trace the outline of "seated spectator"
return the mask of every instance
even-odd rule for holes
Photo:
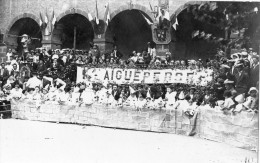
[[[223,104],[224,105],[220,105],[222,111],[227,111],[232,109],[233,107],[234,109],[235,104],[232,98],[232,94],[231,91],[227,90],[225,91],[223,97],[224,95],[225,100]]]
[[[15,84],[15,88],[14,88],[10,91],[10,95],[12,99],[18,100],[22,98],[22,90],[19,85],[20,84]]]
[[[255,87],[251,87],[248,93],[249,95],[249,97],[247,97],[245,103],[244,101],[243,105],[248,111],[251,111],[258,110],[258,106],[259,100],[258,91]]]
[[[224,82],[226,90],[229,90],[231,92],[233,100],[237,95],[237,91],[235,90],[234,85],[235,84],[234,81],[232,81],[228,79],[227,78]]]

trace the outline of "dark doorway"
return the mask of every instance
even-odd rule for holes
[[[151,41],[152,41],[152,33],[151,28],[146,21],[143,16],[143,15],[147,15],[141,11],[137,10],[127,10],[120,13],[113,18],[110,23],[106,32],[106,37],[110,37],[114,42],[117,46],[119,51],[123,54],[123,58],[128,58],[129,54],[133,51],[141,52],[141,51],[146,49],[147,47],[147,43]]]
[[[36,21],[30,18],[22,18],[18,20],[12,25],[12,26],[9,32],[7,33],[10,35],[7,35],[7,42],[10,47],[16,50],[18,54],[21,54],[23,49],[21,42],[21,37],[17,37],[25,34],[27,34],[29,37],[34,38],[39,38],[37,39],[33,39],[32,38],[31,43],[28,48],[29,48],[29,50],[37,48],[42,46],[41,42],[42,38],[42,34],[40,28],[40,27]]]
[[[58,24],[61,24],[63,28],[62,33],[61,39],[62,43],[61,47],[64,48],[73,48],[74,38],[74,28],[76,28],[76,49],[89,49],[89,42],[92,42],[94,37],[94,32],[91,24],[89,20],[82,15],[78,14],[70,14],[63,17],[63,18],[59,20]]]

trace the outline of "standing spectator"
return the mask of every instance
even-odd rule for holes
[[[156,56],[156,50],[154,46],[153,46],[151,42],[148,42],[148,55],[149,53],[152,59],[153,60]]]
[[[252,66],[250,70],[251,70],[250,73],[250,86],[255,87],[257,87],[256,84],[259,80],[259,56],[256,55],[252,57]]]
[[[110,56],[113,56],[116,60],[121,59],[123,55],[122,54],[122,53],[118,51],[117,47],[115,44],[113,51],[112,50],[112,55]]]
[[[11,61],[11,56],[13,56],[12,49],[9,49],[6,55],[7,59],[7,61]]]
[[[1,63],[0,74],[1,87],[5,85],[6,82],[9,77],[9,75],[8,71],[5,67],[5,63]]]
[[[236,90],[238,93],[239,94],[246,93],[247,89],[248,89],[249,77],[248,73],[244,70],[244,68],[243,63],[238,63],[237,62],[236,67],[238,70],[238,74],[235,75],[236,81]]]

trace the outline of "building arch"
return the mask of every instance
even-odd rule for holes
[[[141,5],[137,4],[133,4],[132,9],[139,10],[146,14],[149,18],[151,20],[153,20],[153,16],[150,10],[149,10],[145,7]],[[122,12],[126,10],[130,10],[129,7],[129,5],[123,5],[121,6],[110,14],[111,20],[117,15]]]
[[[191,1],[187,2],[179,7],[178,6],[177,11],[176,9],[170,17],[170,20],[173,20],[179,13],[188,8],[189,5],[199,5],[203,3],[206,3],[206,1]]]
[[[13,25],[19,20],[23,18],[29,18],[33,19],[40,27],[40,18],[35,15],[31,13],[24,13],[19,15],[15,17],[14,17],[5,30],[5,31],[4,41],[6,41],[7,37],[7,35],[10,31]]]
[[[73,14],[77,14],[82,15],[87,19],[89,20],[88,15],[88,13],[80,9],[77,9],[73,8],[68,10],[64,12],[62,12],[58,17],[57,15],[56,21],[59,22],[59,20],[67,15]]]

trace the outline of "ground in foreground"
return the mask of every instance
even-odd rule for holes
[[[78,125],[64,124],[8,119],[0,120],[0,162],[3,163],[82,163],[140,163],[171,163],[175,162],[182,163],[244,163],[246,158],[253,159],[255,163],[257,159],[257,153],[241,149],[227,145],[211,141],[171,134],[158,133],[124,130],[87,126],[83,127]]]

